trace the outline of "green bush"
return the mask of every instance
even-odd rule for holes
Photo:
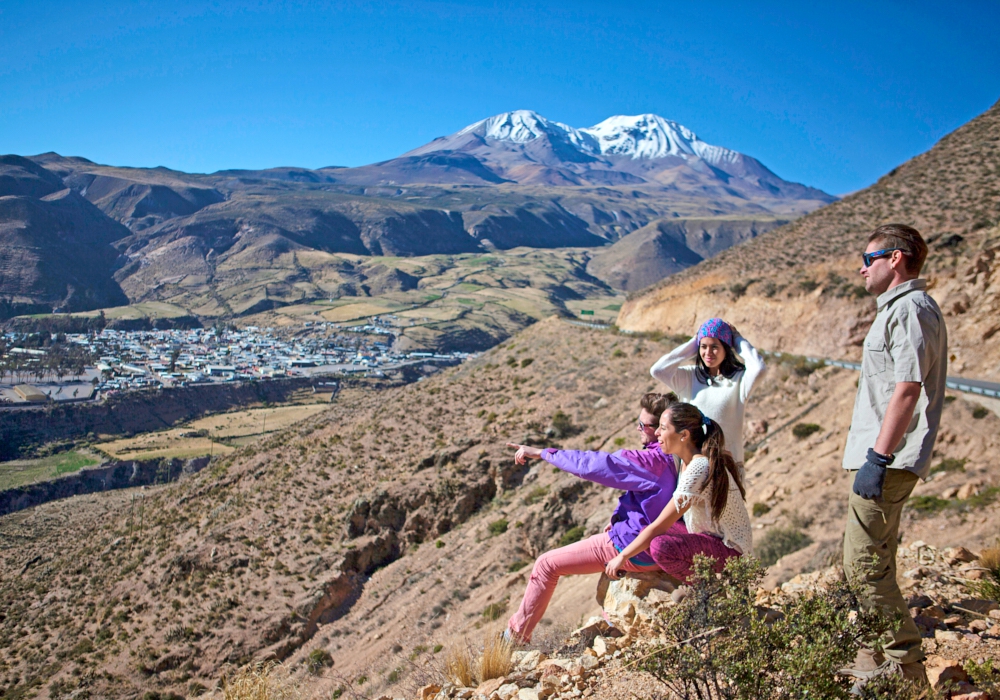
[[[761,502],[758,502],[753,504],[752,512],[754,517],[759,517],[767,513],[771,510],[771,507],[765,503]]]
[[[807,534],[794,527],[776,527],[767,530],[759,543],[754,546],[754,552],[760,560],[761,564],[765,566],[770,566],[777,562],[781,557],[801,549],[811,544],[812,540]]]
[[[931,474],[942,472],[946,473],[957,472],[965,472],[966,459],[945,458],[939,464],[934,466],[930,471]]]
[[[445,544],[442,540],[439,539],[435,541],[435,547],[438,548],[442,548],[446,545]]]
[[[566,532],[559,540],[559,546],[565,546],[576,542],[582,539],[585,532],[584,526],[575,526]]]
[[[613,444],[617,447],[622,447],[626,442],[626,438],[624,437],[617,437],[613,440]]]
[[[972,414],[973,419],[982,419],[986,417],[989,413],[988,409],[982,406],[978,406],[973,409]]]
[[[488,529],[492,537],[493,536],[497,536],[506,532],[508,528],[508,521],[502,518],[492,522],[488,525]]]
[[[932,515],[940,511],[949,506],[950,501],[933,495],[911,497],[906,505],[911,509],[922,515]]]
[[[523,358],[520,363],[522,368],[525,368],[529,366],[534,362],[534,358]]]
[[[633,663],[665,684],[669,695],[683,700],[705,699],[748,700],[786,700],[812,698],[848,700],[852,679],[836,675],[834,670],[849,665],[861,644],[881,650],[885,633],[898,622],[885,609],[864,607],[864,587],[856,582],[842,583],[784,602],[780,610],[766,611],[755,606],[755,593],[764,575],[764,568],[751,556],[730,559],[720,577],[713,572],[713,560],[698,555],[694,563],[694,574],[687,597],[679,605],[664,609],[660,620],[662,641],[658,649],[629,652]],[[919,689],[891,677],[868,683],[861,697],[908,700],[918,697]]]
[[[526,505],[533,505],[543,499],[548,493],[550,489],[546,486],[535,486],[522,501]]]
[[[520,570],[526,566],[528,562],[518,559],[513,562],[508,566],[507,571],[512,573]]]
[[[326,649],[318,648],[310,652],[305,662],[308,672],[316,675],[320,674],[325,668],[333,667],[334,661],[332,655]]]
[[[502,602],[492,603],[486,606],[482,612],[482,617],[489,621],[494,621],[503,616],[507,608],[506,601],[500,601]]]
[[[793,435],[798,439],[804,439],[822,430],[820,425],[812,423],[797,423],[792,429]]]
[[[561,410],[557,410],[552,417],[551,422],[552,428],[557,438],[568,437],[578,432],[578,428],[574,425],[570,416]]]

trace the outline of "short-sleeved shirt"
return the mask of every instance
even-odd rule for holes
[[[891,467],[911,471],[924,480],[928,476],[933,445],[939,428],[946,387],[947,357],[947,330],[943,316],[937,304],[926,292],[927,282],[922,279],[914,279],[896,286],[880,295],[877,300],[877,315],[864,342],[862,367],[851,425],[844,454],[843,467],[850,470],[860,469],[866,462],[868,449],[874,447],[896,384],[900,382],[920,382],[921,390],[912,418],[900,442],[893,451],[895,459]]]
[[[735,549],[744,555],[750,555],[752,551],[752,529],[745,502],[732,475],[729,475],[729,485],[726,504],[718,520],[713,520],[711,506],[712,495],[709,480],[709,460],[703,456],[697,456],[682,471],[673,497],[676,507],[680,509],[690,506],[683,517],[686,528],[691,533],[707,533],[720,538],[727,547]]]

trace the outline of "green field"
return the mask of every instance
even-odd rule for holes
[[[73,473],[84,467],[100,463],[100,458],[88,452],[78,451],[70,451],[42,458],[0,462],[0,491],[40,481],[49,480],[65,474]]]

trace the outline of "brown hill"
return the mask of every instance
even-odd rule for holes
[[[898,221],[913,225],[924,233],[932,248],[925,271],[933,294],[948,316],[953,372],[986,378],[1000,379],[1000,295],[992,277],[1000,244],[1000,193],[997,176],[1000,163],[1000,103],[936,143],[931,150],[897,167],[872,186],[667,279],[659,285],[634,295],[622,308],[618,321],[622,328],[688,333],[698,319],[719,315],[733,321],[766,348],[833,357],[856,357],[873,313],[873,302],[859,288],[860,253],[866,244],[865,234],[883,222]]]
[[[221,674],[253,659],[278,657],[309,692],[326,697],[345,682],[361,694],[409,692],[440,664],[436,648],[461,644],[464,635],[479,637],[492,616],[504,620],[521,597],[533,557],[565,538],[601,531],[617,494],[540,465],[517,469],[502,443],[512,439],[605,449],[634,440],[635,398],[654,385],[647,368],[671,344],[591,330],[550,318],[467,364],[406,387],[378,392],[343,391],[329,411],[216,462],[187,481],[146,490],[134,505],[128,492],[81,497],[0,518],[0,531],[8,545],[0,562],[0,684],[9,695],[35,690],[42,699],[84,692],[96,697],[171,691],[190,697],[216,684]],[[834,560],[845,513],[847,478],[839,465],[855,374],[831,367],[811,372],[793,363],[772,365],[750,402],[748,441],[770,440],[748,464],[750,502],[765,506],[754,519],[757,547],[764,547],[775,528],[797,528],[813,543],[784,557],[772,569],[769,586]],[[920,490],[937,509],[909,510],[902,533],[904,545],[918,538],[936,546],[963,544],[973,549],[992,541],[1000,522],[997,494],[1000,418],[992,414],[975,420],[972,408],[961,396],[948,404],[937,459],[948,465]],[[555,643],[594,608],[595,576],[562,581],[539,635],[539,644]],[[320,678],[308,675],[306,661],[323,650],[332,655],[334,667]],[[814,421],[821,429],[806,439],[795,438],[783,423]],[[962,481],[979,484],[958,499],[950,489]],[[564,437],[545,437],[550,428]]]

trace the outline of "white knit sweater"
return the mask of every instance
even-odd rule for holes
[[[708,384],[699,379],[694,365],[684,365],[696,358],[698,350],[696,337],[660,358],[650,369],[651,375],[671,388],[682,401],[690,402],[701,410],[703,414],[719,423],[724,433],[726,446],[737,462],[742,463],[744,459],[743,430],[745,406],[754,383],[757,378],[767,367],[758,353],[744,337],[736,336],[737,352],[747,368],[730,379],[719,375]]]

